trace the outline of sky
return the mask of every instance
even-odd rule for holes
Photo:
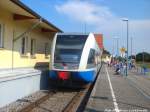
[[[126,48],[127,44],[127,22],[121,20],[124,19],[128,19],[129,29],[129,56],[131,53],[131,37],[132,39],[132,54],[134,54],[145,51],[150,53],[150,11],[150,0],[20,0],[33,10],[53,24],[65,32],[88,32],[99,33],[103,34],[104,39],[104,43],[105,49],[106,49],[115,55],[117,54],[117,40],[118,38],[119,48],[124,47]]]

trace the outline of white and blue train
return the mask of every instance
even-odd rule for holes
[[[89,83],[93,82],[100,68],[101,64],[101,56],[102,52],[99,48],[93,33],[87,34],[80,34],[74,33],[70,34],[66,33],[57,33],[54,38],[52,43],[51,56],[50,71],[49,73],[50,79],[54,80],[59,80],[71,82],[78,82]]]

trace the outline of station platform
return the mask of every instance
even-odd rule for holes
[[[138,74],[137,73],[133,71],[129,71],[128,76],[118,75],[116,75],[113,68],[108,67],[105,65],[103,65],[97,80],[90,97],[86,107],[85,110],[85,112],[116,112],[149,112],[150,110],[150,81],[149,76],[145,76]]]
[[[43,89],[48,88],[47,86],[49,82],[48,81],[48,74],[46,70],[42,69],[26,68],[17,68],[19,69],[14,69],[0,70],[0,96],[4,96],[2,97],[0,97],[0,108],[9,104],[21,98],[29,95],[35,92],[41,90],[45,90]]]

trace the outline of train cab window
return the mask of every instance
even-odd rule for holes
[[[69,66],[68,67],[68,69],[77,69],[79,66],[80,61],[82,52],[83,50],[84,45],[88,36],[89,35],[58,35],[57,37],[55,49],[54,58],[54,62],[55,68],[61,68],[65,65]]]
[[[55,55],[55,59],[54,61],[58,63],[58,62],[73,63],[79,63],[81,55],[85,42],[87,38],[87,35],[68,35],[70,36],[66,35],[58,35],[57,42],[56,41]]]
[[[90,49],[89,56],[88,57],[87,68],[91,68],[95,67],[95,50],[94,49]]]

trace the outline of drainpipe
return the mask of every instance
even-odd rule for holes
[[[30,32],[34,29],[41,24],[42,20],[42,18],[40,18],[38,22],[33,25],[24,32],[15,38],[15,31],[13,29],[13,35],[12,48],[12,71],[14,68],[14,46],[15,42],[26,34]]]
[[[14,54],[13,56],[14,48],[14,40],[13,42],[15,34],[15,30],[13,30],[13,34],[12,47],[12,71],[14,67]]]

